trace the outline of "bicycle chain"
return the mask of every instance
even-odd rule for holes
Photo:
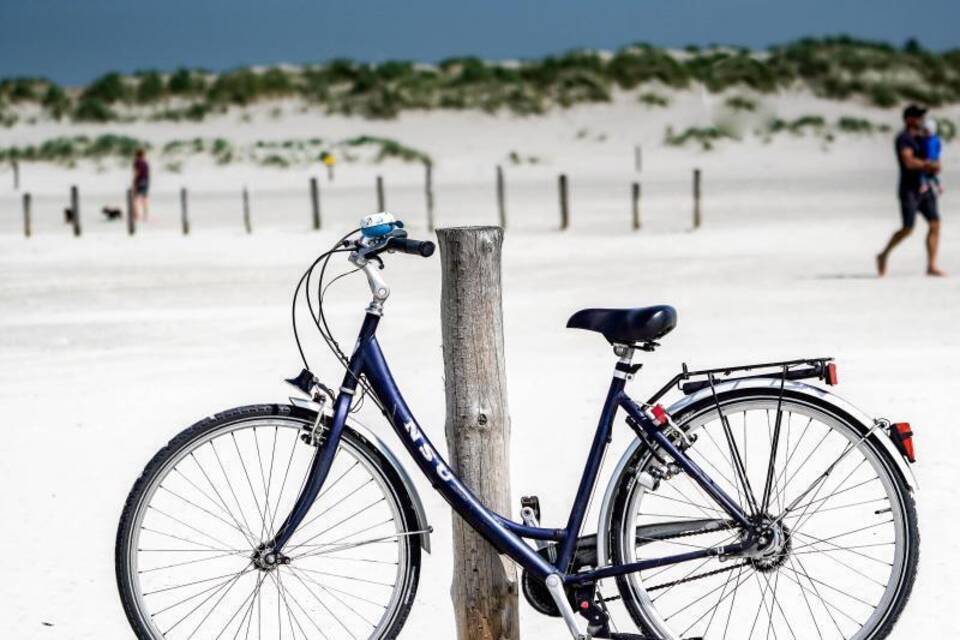
[[[728,566],[695,576],[680,579],[667,583],[661,584],[646,590],[650,592],[672,587],[681,584],[690,582],[719,574],[739,568],[749,564],[749,562],[744,562],[739,564]],[[658,538],[654,541],[661,541],[694,536],[703,534],[703,531],[692,531]],[[618,600],[622,597],[618,595],[602,599],[603,603]],[[734,525],[728,525],[715,531],[723,531],[733,529]]]

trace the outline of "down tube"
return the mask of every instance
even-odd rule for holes
[[[393,428],[414,460],[433,485],[457,513],[500,552],[505,553],[539,577],[544,578],[557,570],[517,536],[505,528],[497,519],[451,471],[447,463],[436,450],[413,416],[405,402],[394,380],[375,337],[370,337],[363,346],[363,372],[374,391],[382,403]]]

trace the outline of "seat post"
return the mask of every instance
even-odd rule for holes
[[[634,366],[632,362],[635,350],[633,346],[624,344],[614,343],[613,348],[614,354],[618,356],[618,360],[615,366],[614,377],[626,381],[632,379],[633,375],[640,365]]]

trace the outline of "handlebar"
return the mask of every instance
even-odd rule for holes
[[[414,255],[419,255],[425,258],[431,256],[435,250],[435,244],[431,241],[420,241],[407,238],[395,237],[390,238],[386,246],[388,250],[395,250],[404,253]]]

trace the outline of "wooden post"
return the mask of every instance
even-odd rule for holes
[[[434,196],[433,189],[432,166],[432,162],[428,160],[425,163],[425,187],[426,203],[427,225],[428,231],[432,233],[435,229],[434,210]]]
[[[639,182],[633,182],[631,191],[632,199],[632,227],[634,231],[641,230],[641,212],[640,208],[641,186]]]
[[[23,193],[23,215],[24,233],[27,238],[31,237],[32,233],[31,210],[32,201],[30,193]]]
[[[442,265],[441,309],[446,398],[446,436],[452,469],[483,503],[498,513],[510,513],[509,452],[510,423],[507,408],[501,294],[501,265],[502,229],[487,226],[439,229],[438,234]],[[515,640],[519,637],[517,575],[513,564],[500,558],[498,552],[456,515],[453,519],[454,566],[451,590],[459,640]]]
[[[560,230],[566,230],[569,226],[569,210],[568,187],[567,175],[561,174],[558,180],[560,207],[560,216],[561,220],[560,225]]]
[[[642,148],[638,143],[634,148],[635,171],[639,174],[642,170]]]
[[[19,190],[20,185],[19,164],[18,160],[15,159],[11,160],[13,175],[13,188],[15,191]]]
[[[252,234],[252,224],[250,210],[248,189],[245,185],[242,192],[243,206],[243,216],[244,226],[247,234]]]
[[[72,219],[73,233],[75,237],[80,237],[82,234],[80,205],[78,189],[76,185],[72,185],[70,192],[70,197],[72,213]]]
[[[505,197],[505,186],[503,169],[501,165],[497,165],[496,172],[497,201],[500,227],[506,230],[507,224]]]
[[[384,188],[383,178],[381,175],[377,175],[376,180],[377,204],[377,211],[380,212],[386,211],[385,197]]]
[[[186,187],[182,187],[180,191],[181,215],[181,226],[183,235],[189,235],[190,231],[190,226],[188,214],[188,195]]]
[[[320,206],[319,185],[316,177],[311,177],[310,182],[310,192],[312,208],[312,221],[314,230],[319,230],[321,227],[321,213]]]
[[[136,230],[136,220],[134,214],[133,190],[129,188],[126,191],[126,218],[128,235],[133,236]]]
[[[701,205],[701,170],[698,168],[693,171],[693,228],[696,229],[700,227],[702,222]]]

